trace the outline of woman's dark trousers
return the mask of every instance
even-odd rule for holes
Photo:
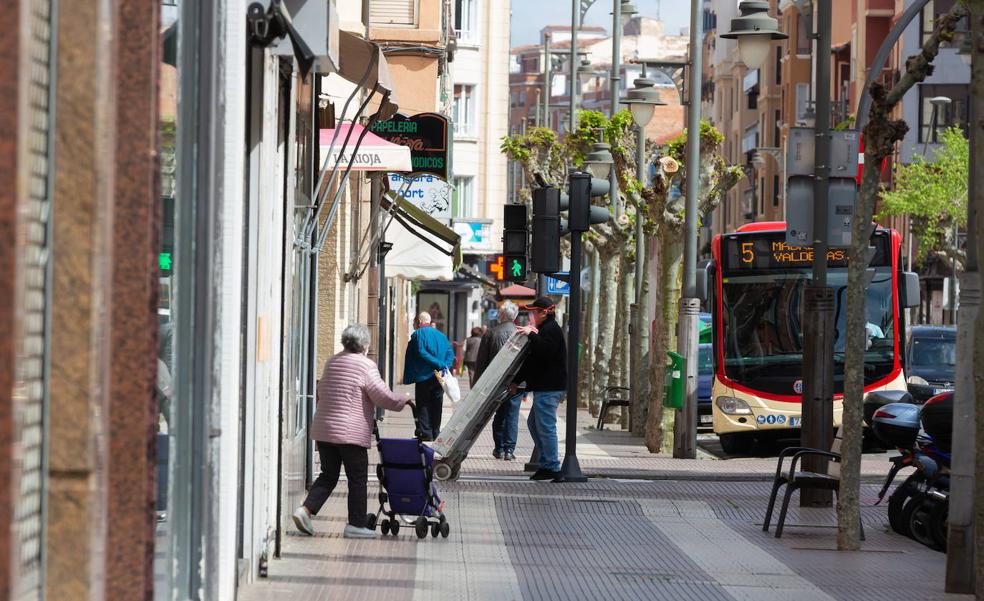
[[[321,473],[311,487],[303,504],[313,515],[317,513],[328,499],[336,486],[343,464],[348,482],[348,524],[361,528],[366,528],[367,503],[368,449],[357,445],[343,445],[316,441],[321,463]]]

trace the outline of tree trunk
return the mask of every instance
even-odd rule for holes
[[[852,225],[852,245],[850,250],[848,268],[845,355],[845,380],[841,431],[842,441],[840,452],[842,456],[837,507],[838,525],[838,550],[860,550],[860,467],[862,447],[862,414],[864,391],[864,370],[866,341],[865,296],[864,282],[867,265],[866,257],[871,235],[871,225],[873,214],[873,194],[861,194],[856,205]],[[878,169],[867,169],[862,182],[863,190],[878,185]]]
[[[585,391],[592,391],[593,371],[593,365],[592,361],[594,345],[594,338],[591,318],[594,313],[598,297],[596,287],[592,286],[582,309],[581,319],[582,349],[580,357],[578,378],[580,390]],[[585,254],[592,274],[598,267],[597,252],[593,244],[587,243],[585,247]],[[580,397],[582,405],[588,406],[593,415],[597,415],[597,408],[591,409],[590,398],[585,398],[582,394]]]
[[[594,408],[593,413],[597,414],[597,409],[609,379],[609,362],[611,355],[613,338],[615,333],[615,322],[617,295],[617,274],[618,256],[608,243],[598,249],[599,253],[600,275],[598,333],[594,351],[594,370],[591,394],[591,402]]]
[[[642,267],[643,271],[641,301],[638,308],[639,317],[638,322],[639,335],[635,338],[640,346],[639,351],[640,358],[639,373],[630,374],[630,386],[637,386],[638,390],[633,399],[633,404],[630,408],[630,430],[632,434],[644,436],[646,431],[646,420],[648,413],[652,388],[649,376],[651,370],[650,361],[651,355],[649,333],[651,329],[651,321],[649,317],[649,286],[648,282],[651,257],[649,239],[646,240],[647,251],[644,255]]]
[[[667,350],[675,347],[675,334],[680,287],[679,281],[681,274],[683,246],[681,237],[666,229],[666,233],[661,237],[655,260],[659,261],[659,284],[653,297],[653,302],[657,312],[650,347],[650,381],[651,385],[650,408],[646,423],[646,444],[651,453],[667,452],[672,450],[674,411],[664,411],[663,404]]]

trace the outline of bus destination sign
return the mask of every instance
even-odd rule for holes
[[[814,252],[812,247],[803,247],[791,245],[786,242],[783,233],[754,234],[722,238],[722,256],[724,268],[732,270],[761,270],[790,268],[794,269],[811,268]],[[871,239],[876,248],[876,253],[871,266],[888,265],[887,237],[877,234]],[[845,267],[848,261],[847,249],[833,248],[827,252],[828,267]]]

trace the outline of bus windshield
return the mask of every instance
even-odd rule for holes
[[[729,379],[762,392],[784,395],[799,395],[798,382],[802,378],[803,344],[802,316],[804,287],[810,282],[811,274],[808,269],[758,271],[754,273],[722,274],[722,323],[724,372]],[[875,269],[875,277],[866,292],[866,325],[865,382],[870,384],[891,374],[895,366],[895,340],[892,272],[888,266]],[[835,334],[834,350],[835,393],[842,393],[847,300],[846,296],[847,268],[835,268],[828,271],[828,284],[835,292]]]

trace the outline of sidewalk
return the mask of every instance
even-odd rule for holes
[[[834,510],[792,508],[782,540],[760,530],[770,486],[761,480],[774,471],[774,459],[704,460],[683,461],[648,455],[637,439],[618,432],[579,431],[581,467],[599,477],[584,484],[533,483],[521,474],[522,462],[502,462],[491,458],[491,437],[486,433],[463,465],[460,480],[440,486],[452,529],[450,539],[417,539],[408,527],[399,536],[361,542],[344,539],[345,485],[341,485],[315,521],[315,537],[298,536],[290,523],[281,558],[270,561],[269,576],[241,590],[240,599],[247,601],[287,598],[298,601],[341,598],[355,600],[503,600],[740,599],[855,600],[963,598],[942,595],[945,556],[888,531],[885,506],[872,506],[878,485],[865,484],[862,491],[862,515],[867,537],[860,553],[837,553]],[[412,427],[408,414],[387,415],[382,434],[406,436]],[[867,472],[884,474],[886,461],[865,459]],[[523,426],[520,439],[523,453],[529,455],[530,440]],[[645,475],[656,480],[623,480],[620,475]],[[370,508],[379,487],[370,482]]]

